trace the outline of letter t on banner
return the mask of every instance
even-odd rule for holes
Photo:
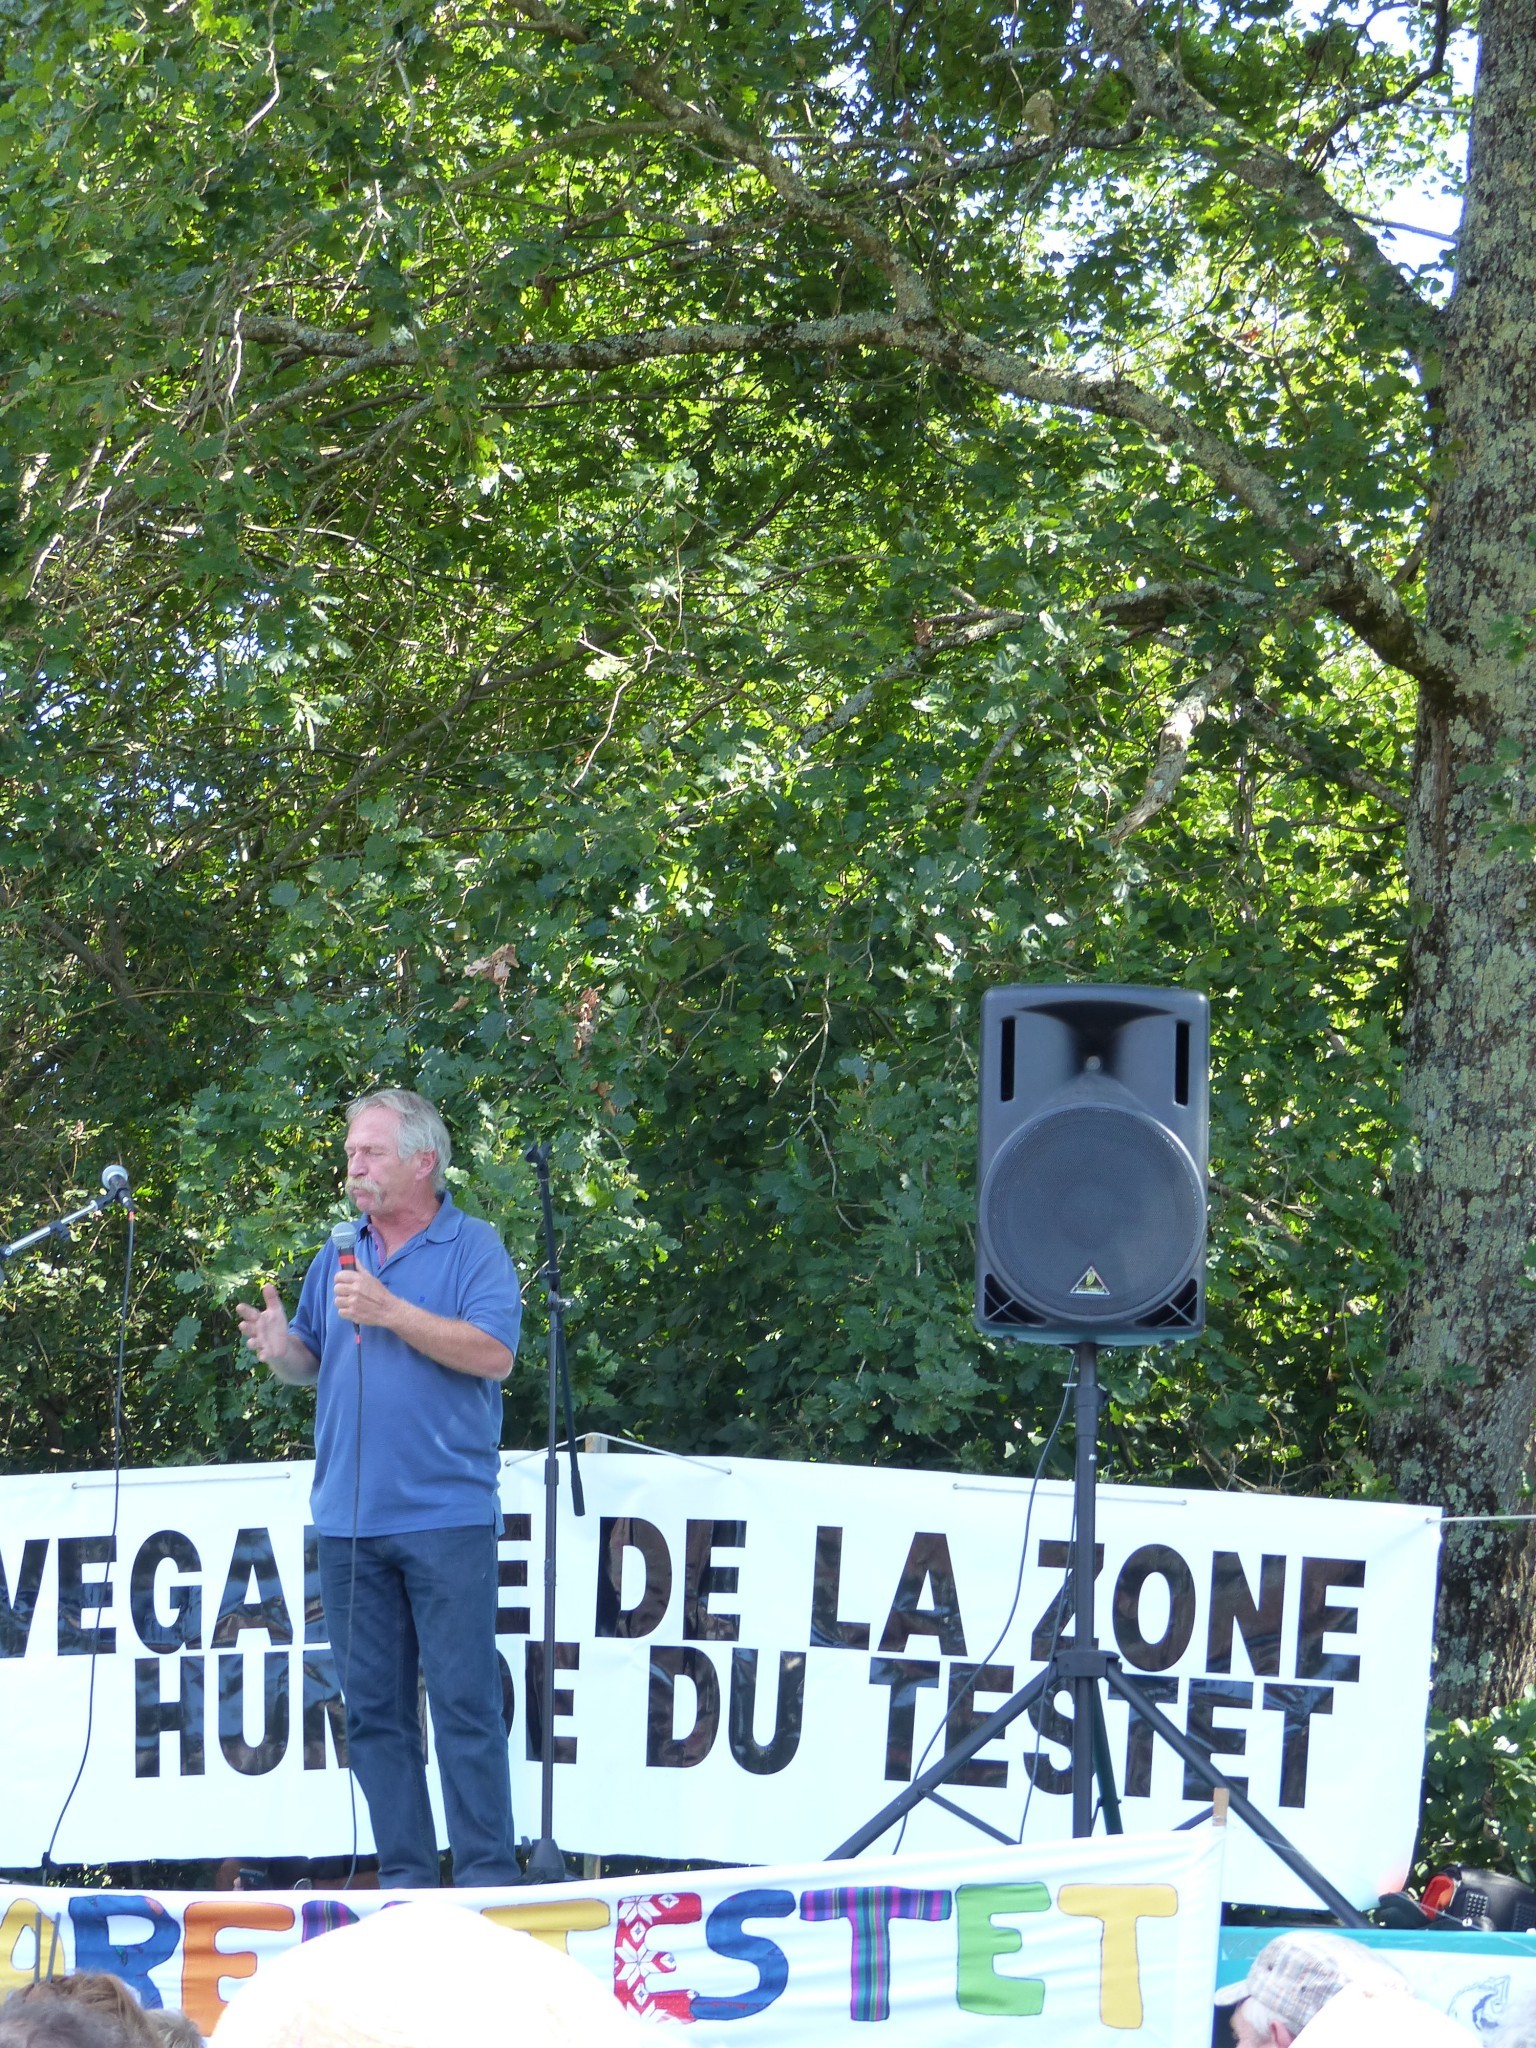
[[[1098,1919],[1101,1924],[1100,2016],[1106,2026],[1138,2030],[1144,2021],[1136,1931],[1140,1918],[1173,1917],[1179,1910],[1178,1891],[1171,1885],[1074,1884],[1062,1886],[1057,1904],[1064,1914]]]

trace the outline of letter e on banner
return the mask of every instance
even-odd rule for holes
[[[702,1902],[696,1893],[629,1896],[619,1901],[614,1950],[614,1998],[622,2008],[642,2016],[665,2015],[678,2020],[691,2021],[694,1994],[686,1988],[658,1991],[652,1983],[652,1975],[670,1975],[677,1969],[674,1955],[654,1944],[655,1929],[699,1922]]]
[[[1301,1604],[1298,1626],[1296,1673],[1298,1679],[1318,1679],[1347,1683],[1359,1682],[1360,1657],[1324,1649],[1324,1637],[1329,1634],[1355,1634],[1358,1629],[1358,1607],[1332,1604],[1327,1596],[1335,1587],[1363,1588],[1366,1579],[1364,1560],[1307,1556],[1303,1559]]]
[[[1048,1911],[1051,1903],[1049,1888],[1041,1882],[1018,1884],[961,1884],[956,1893],[958,1943],[956,2000],[962,2010],[982,2015],[1036,2017],[1043,2009],[1045,1987],[1043,1979],[998,1976],[995,1959],[1018,1952],[1024,1944],[1021,1930],[997,1925],[997,1918]]]

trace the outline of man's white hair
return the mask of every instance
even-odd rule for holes
[[[346,1109],[346,1123],[348,1128],[364,1110],[378,1106],[392,1111],[397,1119],[397,1155],[403,1162],[425,1151],[433,1151],[436,1156],[432,1184],[435,1191],[442,1192],[446,1186],[446,1172],[452,1160],[452,1144],[447,1128],[434,1105],[420,1094],[408,1090],[388,1089],[373,1092],[356,1099]]]
[[[1258,1998],[1249,1995],[1237,2009],[1243,2016],[1247,2023],[1262,2040],[1273,2042],[1277,2016]]]

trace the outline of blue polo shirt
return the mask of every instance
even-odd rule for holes
[[[316,1469],[311,1499],[312,1522],[323,1536],[352,1535],[356,1486],[356,1533],[365,1537],[486,1524],[498,1513],[498,1454],[502,1417],[501,1384],[438,1365],[383,1328],[363,1325],[361,1339],[361,1444],[359,1448],[359,1349],[352,1325],[337,1315],[334,1302],[337,1250],[328,1242],[309,1267],[291,1330],[320,1359],[315,1432]],[[437,1315],[467,1322],[516,1351],[522,1303],[515,1269],[492,1225],[465,1215],[446,1194],[432,1223],[387,1258],[371,1224],[362,1222],[356,1248],[359,1267],[379,1277],[393,1293]]]

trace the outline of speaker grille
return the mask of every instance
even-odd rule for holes
[[[996,1274],[1016,1300],[1051,1321],[1087,1329],[1099,1322],[1121,1324],[1170,1302],[1187,1280],[1204,1242],[1205,1198],[1194,1163],[1177,1138],[1151,1117],[1121,1106],[1077,1102],[1043,1113],[1013,1135],[995,1157],[982,1195],[981,1226]]]

